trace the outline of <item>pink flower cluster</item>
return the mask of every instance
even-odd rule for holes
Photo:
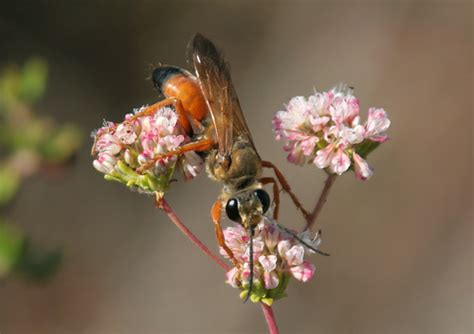
[[[291,99],[285,110],[277,112],[273,120],[273,127],[277,140],[287,141],[283,149],[289,153],[287,159],[294,164],[302,165],[307,159],[319,168],[324,169],[331,173],[340,175],[348,170],[352,166],[358,178],[362,180],[368,179],[373,173],[372,169],[359,153],[374,142],[381,143],[387,140],[385,132],[390,127],[390,121],[383,109],[375,108],[370,108],[368,112],[368,118],[365,124],[360,124],[359,107],[359,101],[346,86],[342,85],[327,92],[320,93],[316,92],[307,99],[301,95]]]
[[[303,283],[311,280],[315,272],[315,266],[304,259],[305,251],[313,252],[282,230],[273,222],[262,221],[256,226],[253,241],[253,254],[254,272],[253,276],[255,289],[252,301],[267,301],[283,297],[288,280],[291,276]],[[226,244],[232,252],[239,265],[233,268],[227,272],[227,283],[233,287],[245,290],[248,285],[250,274],[249,260],[250,256],[249,251],[250,239],[246,230],[238,223],[231,227],[227,227],[224,231]],[[320,242],[319,235],[309,241],[306,235],[302,237],[306,243],[317,248]],[[226,253],[221,247],[220,251],[223,256],[228,257]]]
[[[127,114],[124,121],[120,123],[104,122],[104,125],[93,134],[95,141],[92,154],[98,154],[92,165],[99,171],[105,174],[111,179],[124,183],[130,186],[137,186],[146,191],[156,191],[160,186],[160,177],[166,175],[168,182],[176,166],[182,171],[186,179],[190,179],[196,176],[202,169],[203,160],[194,152],[187,152],[182,155],[161,156],[166,153],[174,151],[180,146],[190,141],[190,139],[183,130],[178,121],[178,116],[173,109],[166,107],[149,116],[134,117],[134,114]],[[139,108],[135,113],[141,112],[144,108]],[[144,174],[147,179],[142,179]],[[161,185],[166,187],[166,183]]]

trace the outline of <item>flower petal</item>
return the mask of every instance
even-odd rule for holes
[[[383,134],[389,127],[391,123],[387,116],[385,110],[381,108],[370,108],[368,112],[368,119],[365,128],[366,132],[365,133],[366,138],[368,138],[374,141],[382,142],[386,140],[387,136]]]
[[[233,287],[236,288],[240,287],[239,286],[239,271],[237,267],[235,267],[230,270],[226,272],[226,279],[227,277],[226,283],[227,283]]]
[[[279,280],[278,275],[274,272],[266,272],[263,274],[264,288],[268,290],[276,288],[279,284]]]
[[[304,252],[304,247],[301,245],[295,245],[289,249],[284,255],[284,257],[290,266],[299,265],[303,262]]]
[[[264,256],[266,255],[261,255],[258,259],[258,260],[265,272],[270,272],[276,269],[277,258],[276,255],[272,255]]]
[[[334,144],[330,144],[324,148],[319,150],[316,152],[316,156],[313,162],[317,167],[323,169],[329,166],[330,163],[334,154],[333,152],[334,148]]]
[[[308,261],[304,261],[301,265],[290,267],[290,271],[294,278],[300,281],[305,282],[309,281],[314,275],[315,270],[315,266],[309,262]]]
[[[353,155],[354,163],[354,170],[357,178],[361,180],[366,180],[372,176],[373,174],[373,170],[369,165],[366,160],[365,160],[356,153],[354,151]]]
[[[347,171],[351,164],[350,158],[348,156],[340,147],[337,152],[332,158],[329,165],[330,169],[330,171],[339,175],[340,175]]]

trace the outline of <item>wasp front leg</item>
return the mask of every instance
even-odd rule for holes
[[[284,191],[288,193],[294,204],[302,213],[304,217],[307,221],[310,219],[310,213],[306,210],[305,210],[303,206],[297,197],[292,191],[290,186],[286,179],[279,169],[271,162],[267,161],[262,161],[262,167],[267,168],[273,169],[275,175]]]
[[[221,203],[219,199],[214,203],[214,204],[211,210],[211,216],[214,224],[214,228],[217,240],[219,244],[224,250],[235,267],[239,266],[238,265],[238,261],[235,258],[233,253],[231,249],[226,245],[224,235],[221,224]]]
[[[199,140],[185,144],[172,151],[158,155],[137,169],[137,172],[141,173],[156,164],[156,162],[167,157],[170,157],[183,154],[190,151],[207,151],[211,149],[214,145],[214,141],[210,139],[203,139]]]
[[[264,177],[258,180],[264,185],[272,183],[273,185],[273,201],[275,205],[273,212],[273,219],[278,220],[279,207],[280,203],[280,198],[279,194],[280,190],[278,186],[278,184],[275,178],[271,177]]]

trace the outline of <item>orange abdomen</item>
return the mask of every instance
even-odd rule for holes
[[[175,97],[180,100],[185,111],[189,116],[198,121],[202,120],[208,115],[208,110],[206,102],[200,88],[199,84],[195,78],[182,74],[177,74],[169,77],[164,83],[162,87],[164,95],[167,97]]]
[[[204,97],[200,88],[198,80],[188,72],[178,67],[168,65],[159,67],[153,71],[152,77],[154,85],[162,96],[169,98],[175,98],[179,100],[183,109],[180,115],[180,122],[183,127],[188,133],[192,132],[188,119],[192,122],[199,123],[208,115],[208,108]],[[181,110],[177,110],[179,114]],[[183,111],[185,115],[182,115]]]

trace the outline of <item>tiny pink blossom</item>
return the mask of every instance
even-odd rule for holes
[[[353,154],[355,173],[356,173],[356,177],[361,180],[365,180],[369,178],[373,175],[373,171],[372,169],[367,162],[356,153]]]
[[[195,177],[202,171],[203,167],[203,162],[202,160],[196,152],[190,151],[183,154],[181,167],[183,172],[183,174],[187,180],[191,179]]]
[[[115,134],[121,143],[126,145],[130,145],[134,143],[137,138],[137,135],[134,128],[132,124],[128,123],[123,123],[119,125],[118,126],[115,133]]]
[[[265,231],[264,229],[265,236],[264,238],[266,246],[269,250],[269,251],[273,251],[277,246],[280,239],[281,239],[281,235],[279,229],[273,225],[269,225]]]
[[[303,261],[304,251],[304,247],[301,245],[293,245],[289,250],[285,252],[284,257],[289,265],[291,266],[300,265]]]
[[[281,240],[278,244],[277,249],[280,256],[280,257],[285,258],[286,258],[286,254],[291,247],[292,244],[291,244],[290,240],[286,239],[285,240]]]
[[[323,149],[321,149],[316,152],[316,156],[313,161],[314,164],[319,168],[323,169],[329,166],[334,155],[334,146],[335,145],[331,144],[329,145]]]
[[[97,141],[95,145],[95,149],[99,152],[106,152],[113,155],[117,154],[121,151],[122,147],[122,144],[117,136],[114,135],[109,133],[106,133],[100,137]]]
[[[267,256],[261,255],[258,259],[261,265],[265,272],[270,272],[276,269],[277,257],[276,255],[269,255]]]
[[[384,133],[390,126],[390,121],[387,117],[386,112],[381,108],[370,108],[368,114],[368,120],[367,120],[365,136],[373,141],[382,142],[386,141],[387,137]]]
[[[131,151],[130,149],[126,149],[124,153],[124,159],[125,161],[129,166],[134,167],[136,166],[138,162],[136,158],[137,158]]]
[[[351,127],[342,126],[340,130],[339,131],[339,135],[341,139],[341,143],[344,147],[355,144],[361,143],[364,139],[364,135],[365,131],[364,127],[360,125],[355,125],[357,126]]]
[[[287,157],[287,160],[292,163],[298,165],[302,165],[304,162],[305,161],[304,154],[303,150],[299,147],[295,147],[291,148],[289,147],[285,147],[285,151],[286,150],[290,152]]]
[[[107,152],[100,152],[96,160],[93,161],[93,166],[100,172],[107,174],[113,171],[114,168],[117,162],[117,159],[111,154]]]
[[[349,156],[344,152],[342,148],[339,148],[336,153],[332,158],[329,165],[330,171],[339,175],[343,174],[350,167],[351,163]]]
[[[245,262],[242,267],[242,269],[241,278],[242,282],[248,282],[250,279],[250,266],[248,262]],[[256,281],[260,280],[260,273],[257,266],[254,266],[253,271],[253,280]]]
[[[290,270],[294,278],[300,281],[305,282],[309,281],[314,275],[315,270],[315,266],[309,262],[308,261],[304,261],[303,263],[297,266],[294,266],[290,268]]]
[[[225,281],[233,287],[236,288],[240,287],[239,286],[239,280],[238,282],[239,276],[239,271],[237,267],[235,267],[228,271],[227,271],[226,275],[227,281]]]
[[[138,156],[137,160],[140,165],[144,165],[151,161],[151,160],[153,156],[153,152],[150,150],[146,150],[142,152],[138,155]]]
[[[264,285],[265,289],[270,290],[275,288],[278,287],[279,283],[279,279],[277,274],[273,271],[271,272],[264,272],[263,277]]]
[[[301,149],[304,155],[304,156],[308,156],[312,155],[317,143],[320,140],[316,137],[312,136],[308,136],[308,137],[301,141],[300,144]]]

